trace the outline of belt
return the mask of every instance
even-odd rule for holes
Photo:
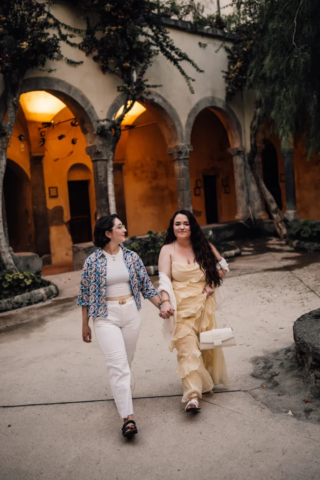
[[[133,296],[134,295],[130,294],[126,296],[116,297],[107,297],[106,300],[109,301],[119,301],[119,304],[122,305],[126,304],[129,299],[133,298]]]

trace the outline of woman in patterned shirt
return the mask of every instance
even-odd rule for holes
[[[116,214],[102,217],[97,221],[94,231],[94,244],[99,249],[85,260],[80,287],[80,291],[77,303],[82,307],[82,334],[84,342],[90,343],[92,338],[89,318],[93,317],[93,325],[97,339],[106,361],[112,393],[119,413],[124,422],[122,429],[123,437],[132,438],[138,431],[134,420],[131,390],[130,386],[131,374],[130,367],[133,359],[140,330],[140,324],[141,294],[159,308],[162,301],[151,282],[141,259],[136,253],[125,248],[120,245],[125,239],[126,229]]]

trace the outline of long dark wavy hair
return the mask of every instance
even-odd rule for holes
[[[179,210],[173,215],[168,228],[164,245],[173,243],[176,239],[174,232],[174,222],[177,215],[185,215],[189,220],[191,235],[190,239],[196,261],[199,265],[201,269],[206,275],[206,281],[209,285],[214,284],[216,287],[221,285],[222,281],[219,275],[216,267],[217,263],[217,260],[210,246],[209,242],[206,238],[196,219],[192,213],[186,210]]]

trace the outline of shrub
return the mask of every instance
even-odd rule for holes
[[[136,238],[138,237],[131,237],[130,240],[131,243],[129,248],[137,253],[141,258],[145,266],[152,266],[158,264],[158,259],[160,252],[161,248],[164,243],[166,232],[162,232],[156,233],[152,231],[148,231],[146,237]]]
[[[294,219],[288,223],[287,228],[287,240],[294,240],[311,241],[316,242],[320,241],[320,226],[319,222],[317,222],[310,220],[306,220]]]
[[[36,275],[30,272],[15,272],[8,270],[0,272],[0,300],[4,299],[35,290],[39,288],[45,287],[50,285],[49,281],[43,279],[40,275]]]

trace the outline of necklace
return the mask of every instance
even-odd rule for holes
[[[112,254],[105,251],[105,253],[109,256],[111,256],[113,261],[116,261],[116,256],[117,256],[119,252],[118,250],[117,254]]]

